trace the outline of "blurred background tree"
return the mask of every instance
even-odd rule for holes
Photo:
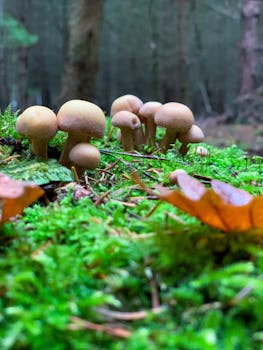
[[[132,93],[138,95],[142,100],[177,101],[188,104],[196,115],[202,116],[227,113],[240,120],[246,120],[249,115],[258,121],[263,121],[263,107],[257,112],[263,98],[260,90],[263,85],[263,58],[261,54],[263,45],[263,15],[262,0],[171,0],[77,0],[73,2],[69,0],[48,0],[44,2],[36,0],[0,0],[1,32],[0,63],[0,106],[3,110],[12,100],[14,106],[21,109],[30,104],[43,104],[57,109],[62,102],[70,98],[84,98],[95,102],[108,112],[112,101],[121,94]],[[257,99],[256,106],[243,114],[244,105],[248,94]]]

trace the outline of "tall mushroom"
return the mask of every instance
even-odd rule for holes
[[[58,126],[56,114],[50,109],[46,107],[42,106],[35,105],[27,108],[18,118],[16,122],[16,130],[21,134],[27,137],[31,141],[31,145],[32,151],[35,155],[44,159],[47,159],[47,154],[48,142],[56,133],[58,129]]]
[[[133,151],[135,146],[136,134],[141,127],[141,123],[138,117],[134,114],[130,112],[126,111],[120,111],[115,114],[112,118],[112,125],[121,129],[121,142],[124,150],[127,151]]]
[[[79,143],[73,147],[69,153],[69,159],[71,163],[75,166],[78,176],[81,177],[85,171],[86,170],[90,170],[94,169],[99,165],[100,161],[100,151],[94,146],[88,143]]]
[[[121,96],[114,100],[111,106],[111,110],[110,115],[113,116],[118,112],[121,111],[127,111],[137,114],[140,108],[142,107],[143,103],[137,96],[129,94]]]
[[[72,148],[77,144],[83,142],[90,142],[92,137],[97,138],[102,138],[104,134],[105,130],[105,116],[101,108],[94,104],[90,102],[82,100],[70,100],[62,105],[57,114],[58,122],[59,129],[68,133],[68,137],[59,161],[63,166],[70,167],[69,153]]]
[[[119,97],[112,102],[110,114],[112,118],[116,113],[117,113],[121,111],[128,111],[137,115],[138,115],[139,109],[142,107],[143,103],[137,96],[131,94],[127,94]],[[136,146],[139,146],[144,143],[145,139],[143,131],[141,126],[139,127],[136,133]]]
[[[174,102],[170,102],[161,106],[157,111],[154,117],[155,124],[161,127],[166,128],[166,132],[162,141],[161,142],[161,147],[164,153],[170,146],[170,145],[174,143],[179,133],[186,132],[190,129],[194,122],[194,117],[192,111],[185,105],[180,103]]]
[[[178,140],[182,143],[180,149],[179,147],[179,151],[182,155],[186,155],[188,151],[189,145],[191,143],[198,143],[203,141],[204,139],[204,134],[202,130],[196,125],[192,125],[192,126],[187,132],[179,133],[178,138]]]
[[[162,105],[160,102],[154,101],[150,101],[143,104],[138,113],[139,119],[140,117],[141,122],[145,124],[145,131],[146,143],[150,146],[155,144],[156,138],[156,125],[154,121],[154,116],[157,111]]]

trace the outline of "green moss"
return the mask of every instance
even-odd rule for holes
[[[114,350],[165,349],[213,350],[230,349],[262,349],[263,271],[262,232],[224,233],[207,226],[167,203],[161,203],[147,196],[129,177],[135,169],[147,186],[163,183],[168,186],[168,173],[177,168],[183,168],[191,175],[198,175],[209,187],[209,180],[215,178],[245,189],[254,194],[262,194],[262,158],[249,156],[235,145],[222,149],[203,144],[209,151],[209,157],[197,156],[194,144],[185,158],[179,155],[177,143],[166,155],[156,152],[152,158],[136,157],[125,154],[117,144],[115,131],[112,140],[106,144],[106,139],[93,141],[103,151],[100,169],[87,172],[86,188],[92,194],[78,200],[74,189],[59,195],[63,198],[47,205],[36,204],[24,210],[23,215],[1,227],[0,246],[0,349],[110,349]],[[1,171],[20,178],[30,172],[30,180],[38,181],[40,174],[37,166],[44,167],[36,160],[27,160],[28,152],[26,147],[20,158],[1,165]],[[149,312],[142,320],[124,321],[107,319],[98,311],[99,307],[126,312],[151,310],[153,293],[157,293],[163,311],[156,314]],[[92,322],[125,328],[131,332],[131,337],[123,339],[101,332],[87,329],[69,330],[73,315]],[[66,134],[60,134],[51,142],[52,146],[61,151]],[[6,113],[4,125],[13,130]],[[108,190],[107,195],[98,206],[93,203],[103,197]],[[4,157],[12,154],[12,147],[6,149]],[[107,119],[107,130],[111,126]]]

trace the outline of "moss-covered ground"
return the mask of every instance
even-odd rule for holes
[[[139,154],[133,156],[125,154],[117,143],[115,133],[110,140],[95,141],[102,154],[100,168],[86,173],[78,186],[71,179],[72,175],[60,168],[55,159],[63,146],[65,135],[61,133],[50,144],[50,156],[54,158],[49,170],[45,164],[31,158],[27,140],[20,141],[14,127],[15,118],[8,111],[1,115],[1,148],[0,171],[21,179],[37,180],[46,191],[46,196],[37,203],[24,210],[23,214],[1,226],[0,247],[0,349],[38,349],[63,350],[71,349],[150,350],[160,349],[219,350],[234,350],[263,349],[263,267],[262,232],[224,233],[204,225],[176,208],[144,193],[131,179],[131,173],[136,170],[146,185],[161,184],[171,187],[168,181],[168,173],[177,168],[183,168],[191,175],[200,178],[208,187],[210,179],[219,179],[256,195],[263,194],[263,162],[261,157],[249,155],[234,145],[223,149],[203,144],[209,151],[209,157],[203,157],[196,154],[196,146],[192,146],[186,157],[178,155],[177,144],[165,155],[145,149]]]

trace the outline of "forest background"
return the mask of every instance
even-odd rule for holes
[[[223,120],[259,125],[263,124],[263,0],[95,0],[50,0],[46,1],[32,0],[0,0],[0,107],[3,111],[10,103],[14,110],[21,110],[32,104],[42,104],[56,109],[68,99],[81,98],[95,102],[108,113],[112,102],[118,96],[128,93],[138,95],[143,101],[156,100],[163,102],[176,101],[184,103],[193,109],[195,115],[200,117],[213,116],[223,116]]]

